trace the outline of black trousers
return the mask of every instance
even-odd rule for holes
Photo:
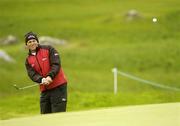
[[[42,92],[40,98],[40,102],[41,114],[53,113],[58,112],[64,112],[66,111],[67,97],[67,84],[62,84],[64,85],[61,85],[53,89]]]

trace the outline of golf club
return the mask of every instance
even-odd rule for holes
[[[38,84],[35,84],[23,87],[18,87],[16,84],[12,86],[18,90],[22,90],[36,86],[38,86]]]

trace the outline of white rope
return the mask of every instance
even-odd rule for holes
[[[172,87],[163,85],[163,84],[156,83],[151,81],[145,80],[140,78],[126,73],[119,71],[118,70],[118,74],[122,74],[121,75],[132,79],[138,81],[151,85],[157,87],[170,90],[179,91],[180,91],[180,88]]]

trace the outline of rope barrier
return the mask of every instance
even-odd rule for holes
[[[167,86],[166,86],[163,84],[161,84],[154,82],[143,79],[140,78],[129,74],[125,73],[121,71],[117,71],[117,73],[123,76],[127,77],[131,79],[145,83],[153,86],[165,89],[176,91],[180,91],[180,88],[173,87]]]
[[[147,80],[141,78],[127,73],[120,71],[119,72],[117,68],[113,68],[112,71],[114,75],[114,94],[117,94],[118,89],[117,78],[118,73],[119,74],[123,76],[131,79],[134,80],[145,83],[146,84],[156,87],[168,90],[176,91],[180,91],[180,88],[175,87],[167,86],[164,84],[162,84],[154,82]]]

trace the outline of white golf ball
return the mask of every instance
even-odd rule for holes
[[[152,20],[153,22],[157,22],[157,18],[153,18]]]

